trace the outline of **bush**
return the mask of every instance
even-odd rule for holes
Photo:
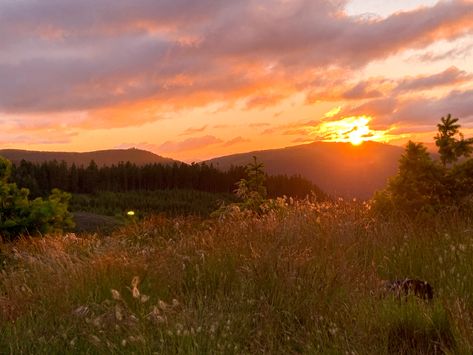
[[[37,198],[33,200],[29,200],[29,190],[24,188],[19,189],[16,184],[8,182],[11,171],[11,163],[0,156],[0,237],[7,240],[12,240],[23,234],[30,234],[45,233],[73,226],[72,218],[68,210],[68,203],[70,195],[55,188],[47,199]]]

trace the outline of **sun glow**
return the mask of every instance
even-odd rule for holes
[[[323,122],[317,127],[315,129],[314,133],[318,135],[321,141],[332,142],[348,142],[354,145],[359,145],[366,141],[388,142],[393,137],[388,134],[389,130],[374,130],[369,127],[369,123],[372,121],[372,117],[366,116],[354,116],[352,117],[348,117],[335,121],[327,121]]]

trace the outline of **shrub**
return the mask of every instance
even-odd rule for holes
[[[29,200],[29,190],[24,188],[19,189],[16,184],[8,182],[11,171],[11,163],[0,156],[0,237],[7,240],[11,240],[23,234],[30,234],[45,233],[73,226],[72,218],[68,210],[68,203],[70,195],[57,189],[53,189],[51,194],[46,201],[41,198],[37,198],[33,200]]]

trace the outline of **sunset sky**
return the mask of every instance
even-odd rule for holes
[[[459,118],[467,136],[473,135],[473,0],[434,1],[310,0],[0,0],[0,148],[63,151],[86,151],[103,149],[137,147],[165,156],[190,162],[238,152],[281,147],[323,140],[360,142],[368,138],[400,145],[408,140],[430,141],[440,117],[449,113]]]

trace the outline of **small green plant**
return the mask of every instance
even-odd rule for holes
[[[246,178],[243,178],[236,184],[237,186],[234,192],[241,202],[233,203],[228,205],[222,204],[219,209],[212,213],[212,217],[222,217],[228,214],[240,213],[240,212],[261,214],[267,212],[269,207],[272,205],[272,200],[267,199],[267,190],[265,185],[266,177],[264,170],[264,164],[257,161],[257,157],[253,156],[253,161],[245,166]]]
[[[16,184],[8,182],[11,171],[11,163],[0,156],[0,237],[7,240],[12,240],[23,234],[28,234],[45,233],[60,229],[73,226],[72,218],[68,210],[68,203],[70,195],[57,189],[53,189],[51,194],[46,201],[41,198],[37,198],[33,200],[29,200],[29,190],[24,188],[20,189]]]
[[[247,178],[241,179],[237,184],[237,188],[235,191],[236,195],[243,200],[243,206],[254,211],[258,210],[261,205],[265,200],[267,196],[267,191],[265,185],[266,176],[264,172],[264,164],[258,162],[256,156],[253,156],[253,162],[249,163],[246,167]]]

